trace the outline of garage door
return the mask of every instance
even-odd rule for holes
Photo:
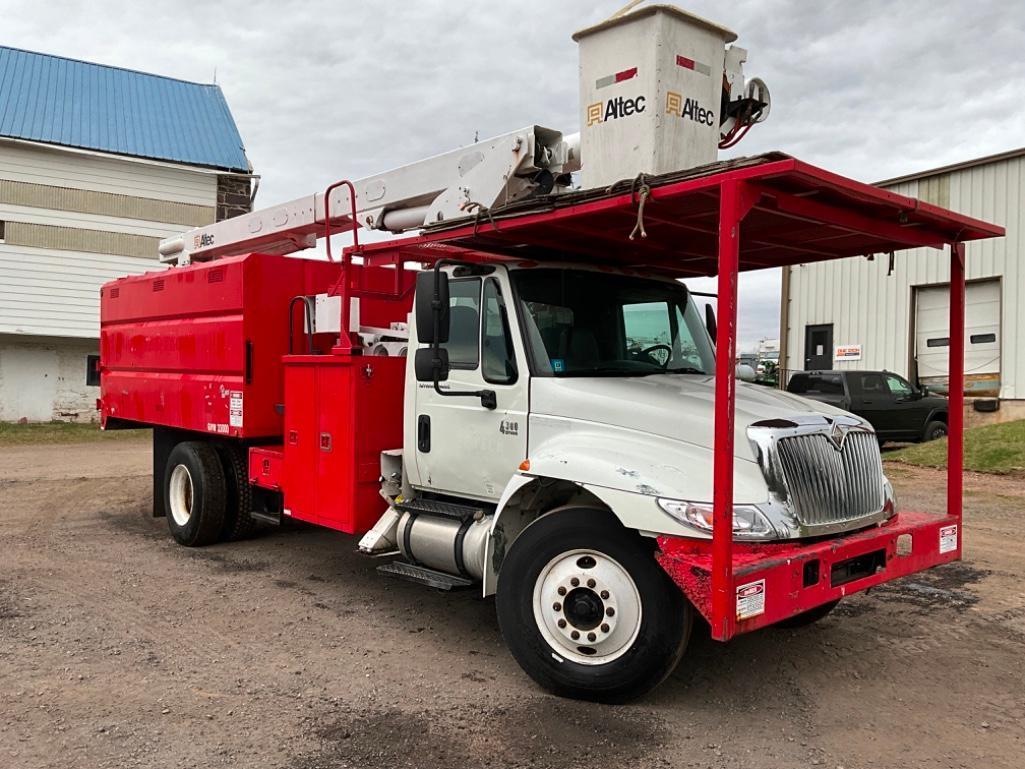
[[[997,280],[969,283],[966,288],[965,379],[965,393],[974,396],[998,396],[1000,388],[1000,351],[1001,283]],[[919,381],[937,392],[947,392],[949,352],[949,286],[916,288],[916,328],[915,350]]]

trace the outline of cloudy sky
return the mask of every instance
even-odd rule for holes
[[[139,2],[0,0],[0,43],[203,82],[218,81],[226,95],[256,171],[263,176],[258,204],[269,205],[321,189],[336,178],[365,176],[482,138],[534,123],[570,132],[578,130],[577,53],[570,33],[614,13],[626,0],[527,0],[467,3],[450,0],[306,0],[243,0]],[[776,148],[863,181],[873,181],[1025,145],[1025,103],[1020,94],[1025,78],[1025,4],[1018,0],[734,0],[687,0],[679,5],[734,29],[749,52],[747,74],[765,78],[773,94],[772,116],[731,153],[747,155]],[[779,276],[772,271],[745,275],[741,288],[741,345],[746,348],[764,336],[777,336]]]

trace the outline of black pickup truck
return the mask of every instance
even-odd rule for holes
[[[945,397],[930,394],[926,389],[915,387],[902,377],[887,371],[849,371],[824,370],[795,372],[786,387],[789,392],[833,405],[861,416],[873,425],[880,441],[930,441],[947,435],[948,402]]]

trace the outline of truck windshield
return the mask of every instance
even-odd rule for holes
[[[685,287],[680,283],[631,277],[620,274],[568,269],[532,268],[511,271],[535,374],[557,376],[642,376],[654,374],[706,374],[714,371],[713,349],[698,312]]]

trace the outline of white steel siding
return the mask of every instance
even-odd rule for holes
[[[130,195],[210,206],[216,197],[216,175],[149,163],[131,162],[120,159],[52,149],[31,144],[10,142],[0,139],[0,178],[47,185]]]
[[[99,287],[113,278],[162,268],[157,258],[156,242],[160,238],[190,229],[187,225],[0,203],[0,221],[7,222],[7,242],[0,242],[0,334],[88,338],[99,337]],[[0,142],[0,180],[128,196],[210,208],[211,214],[216,204],[217,178],[214,174],[49,149],[32,145]],[[137,246],[118,255],[64,249],[72,246],[61,242],[60,233],[84,233],[132,235]],[[19,227],[52,234],[51,242],[29,245],[15,245],[11,234]]]
[[[888,256],[878,254],[872,262],[864,258],[797,266],[790,271],[786,369],[802,368],[805,325],[833,323],[835,345],[863,344],[863,360],[835,363],[836,368],[883,368],[907,375],[913,354],[912,327],[913,287],[949,283],[949,253],[929,249],[917,249],[896,253],[893,274],[887,276]],[[1001,345],[1001,398],[1025,398],[1025,351],[1017,341],[1025,331],[1022,284],[1025,279],[1019,262],[1025,237],[1021,208],[1025,200],[1025,158],[1011,158],[947,173],[950,182],[941,184],[937,176],[890,186],[894,192],[924,199],[980,219],[1004,225],[1007,237],[966,244],[966,279],[1002,278],[1001,321],[1005,343]]]

